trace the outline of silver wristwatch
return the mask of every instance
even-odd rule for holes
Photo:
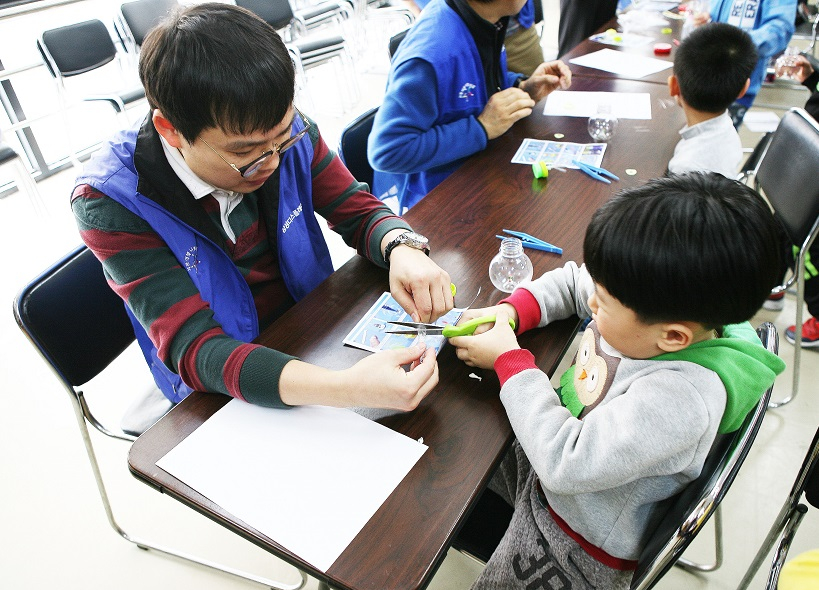
[[[410,231],[406,231],[394,239],[385,247],[384,258],[389,267],[390,261],[390,256],[394,248],[402,244],[423,251],[428,255],[430,251],[429,240],[423,235]]]

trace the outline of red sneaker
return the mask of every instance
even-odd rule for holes
[[[802,329],[802,346],[807,348],[819,346],[819,322],[816,318],[812,317],[805,322],[804,323]],[[795,326],[790,326],[786,331],[786,339],[793,344],[795,343]]]

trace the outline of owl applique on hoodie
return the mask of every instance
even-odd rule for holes
[[[603,399],[612,382],[621,359],[605,353],[600,345],[600,335],[595,322],[591,322],[583,334],[575,360],[571,367],[561,376],[560,387],[557,392],[563,405],[569,410],[574,417],[581,419]]]

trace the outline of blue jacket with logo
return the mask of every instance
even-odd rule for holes
[[[403,206],[410,208],[461,165],[465,158],[485,148],[488,136],[477,118],[483,110],[491,93],[487,91],[482,63],[473,37],[461,17],[443,0],[431,0],[395,53],[383,104],[376,115],[368,146],[368,157],[375,171],[373,193],[381,199],[393,188]],[[511,87],[519,75],[507,73],[505,50],[500,53],[503,87],[492,90],[499,90]]]
[[[85,166],[77,184],[87,184],[111,198],[147,222],[166,243],[213,311],[215,319],[230,337],[247,343],[257,337],[259,328],[254,300],[247,282],[222,246],[217,231],[190,194],[177,194],[181,189],[170,189],[167,194],[159,194],[140,177],[135,161],[135,152],[140,152],[136,159],[150,166],[152,161],[166,161],[158,136],[149,117],[142,125],[119,133],[102,147]],[[286,152],[275,175],[259,189],[260,213],[269,229],[270,246],[277,250],[281,274],[294,300],[299,301],[333,271],[329,251],[313,211],[311,165],[314,150],[311,141],[300,141]],[[173,402],[178,402],[191,392],[190,388],[158,358],[156,348],[141,324],[126,305],[140,346],[160,390]],[[295,119],[296,132],[304,123]]]
[[[760,59],[750,78],[751,82],[748,91],[739,102],[747,107],[751,106],[765,78],[768,61],[787,47],[793,33],[796,11],[796,0],[712,0],[710,8],[711,19],[715,22],[729,23],[744,29],[750,35],[756,46]]]

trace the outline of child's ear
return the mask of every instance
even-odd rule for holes
[[[670,96],[675,97],[680,95],[679,84],[675,74],[671,74],[668,78],[668,84],[669,92]]]
[[[746,93],[749,87],[750,83],[750,79],[747,79],[743,88],[737,97],[737,99],[742,98]]]
[[[693,328],[685,323],[667,323],[662,326],[657,346],[665,352],[675,352],[684,349],[694,342],[694,332]]]
[[[154,126],[159,134],[168,142],[171,147],[178,148],[182,147],[182,136],[174,126],[162,113],[159,109],[155,109],[152,115],[152,119]]]

